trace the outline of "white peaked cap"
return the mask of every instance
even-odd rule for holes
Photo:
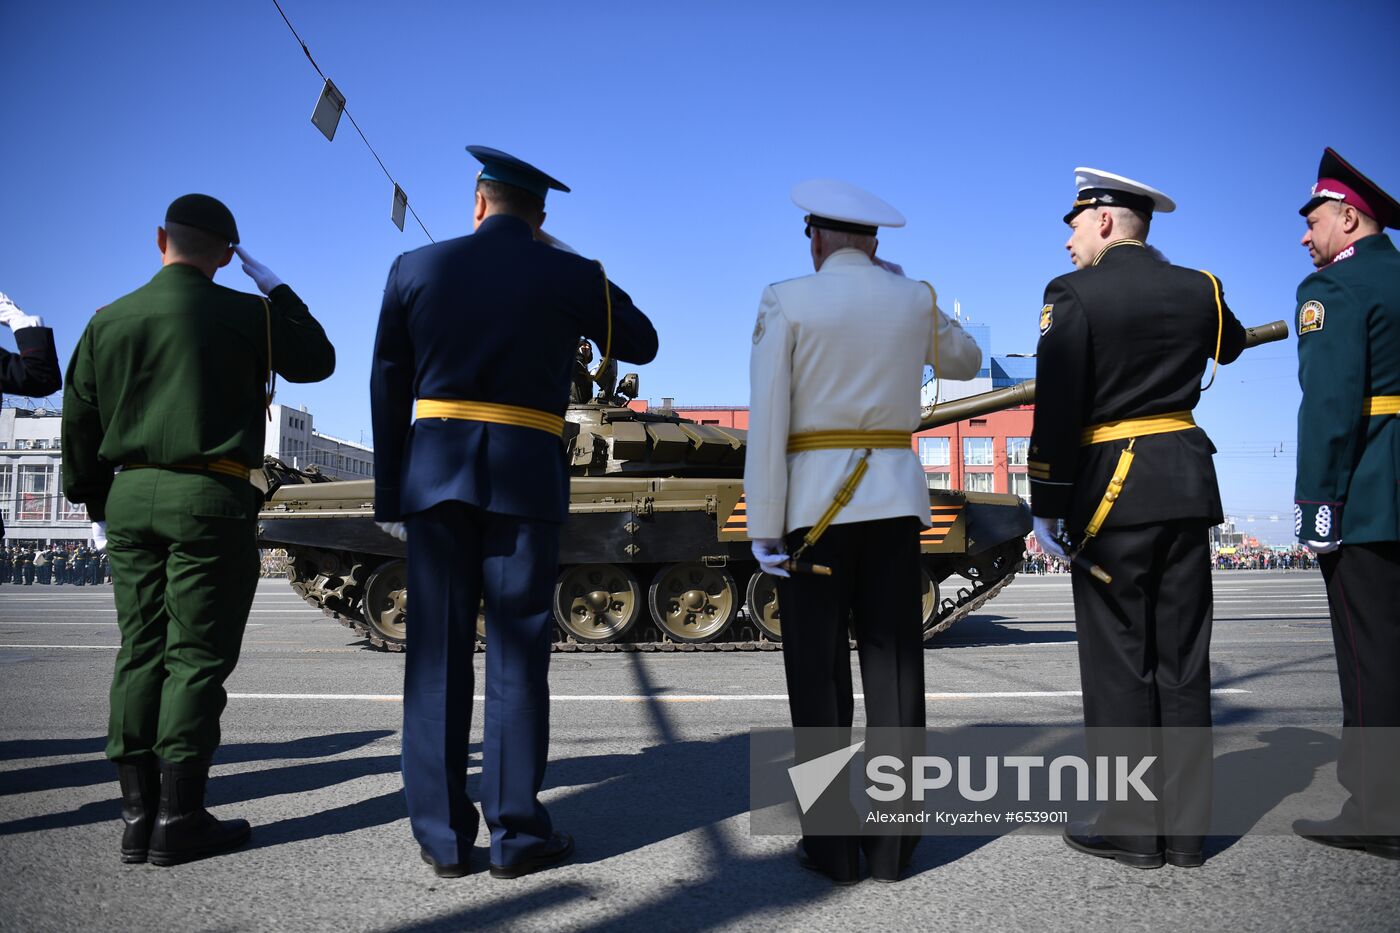
[[[813,217],[861,227],[903,227],[906,222],[905,217],[895,208],[880,198],[863,189],[849,183],[834,179],[811,179],[795,185],[790,193],[794,204]]]
[[[1161,191],[1125,176],[1089,167],[1075,167],[1076,190],[1082,194],[1093,191],[1093,197],[1079,199],[1090,201],[1087,205],[1076,202],[1076,208],[1093,205],[1114,206],[1123,206],[1152,213],[1168,213],[1176,210],[1175,202]]]

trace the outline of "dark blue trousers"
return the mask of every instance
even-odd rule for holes
[[[474,682],[473,661],[475,624],[480,601],[484,596],[488,633],[481,791],[483,812],[491,833],[490,862],[507,867],[537,853],[553,833],[550,817],[538,798],[548,757],[549,706],[548,675],[553,624],[551,603],[558,562],[559,525],[491,513],[453,501],[407,516],[408,584],[412,595],[405,675],[402,767],[409,815],[415,839],[436,861],[446,864],[466,862],[478,830],[478,817],[465,785]]]

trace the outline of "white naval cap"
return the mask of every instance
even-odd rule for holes
[[[874,236],[878,227],[903,227],[907,221],[900,212],[882,199],[852,184],[834,179],[811,179],[795,185],[790,194],[795,205],[807,212],[806,222],[809,228],[814,227]]]
[[[1173,212],[1176,206],[1172,199],[1157,189],[1121,175],[1089,167],[1076,167],[1075,179],[1078,195],[1071,209],[1064,217],[1064,222],[1068,223],[1082,210],[1095,206],[1120,206],[1148,214]]]

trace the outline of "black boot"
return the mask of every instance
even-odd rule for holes
[[[174,762],[161,760],[160,764],[161,776],[159,807],[151,837],[148,857],[151,864],[162,866],[176,865],[229,851],[243,845],[250,837],[250,825],[242,819],[219,821],[203,808],[209,766],[206,761]]]
[[[115,760],[122,797],[122,816],[124,827],[121,845],[121,862],[126,863],[143,863],[147,861],[148,847],[160,800],[160,774],[156,758],[151,753]]]

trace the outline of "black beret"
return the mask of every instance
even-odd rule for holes
[[[214,234],[233,244],[239,244],[239,235],[233,215],[223,203],[211,196],[200,194],[188,194],[175,199],[167,210],[165,218],[167,223],[176,223],[195,228]]]

